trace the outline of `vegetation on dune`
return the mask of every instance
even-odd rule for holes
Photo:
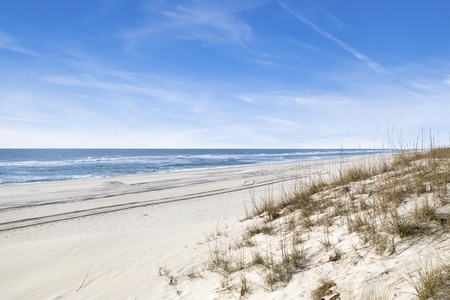
[[[440,148],[427,151],[404,152],[356,165],[340,166],[334,177],[327,173],[312,176],[314,180],[299,183],[293,191],[282,191],[280,200],[272,196],[262,199],[253,199],[252,207],[247,213],[242,234],[227,244],[218,241],[218,228],[215,237],[208,240],[210,256],[203,270],[219,274],[222,278],[218,292],[236,293],[238,298],[245,298],[256,289],[274,291],[289,284],[292,279],[315,267],[312,263],[312,258],[325,257],[320,263],[338,264],[345,260],[362,260],[367,253],[384,258],[393,258],[424,239],[436,237],[446,239],[449,234],[450,210],[446,211],[450,204],[449,190],[450,184],[450,148]],[[450,299],[450,260],[443,257],[437,266],[430,264],[425,267],[405,272],[403,281],[409,283],[417,299]],[[326,278],[311,287],[310,294],[311,299],[340,299],[339,278]],[[390,299],[393,293],[387,287],[365,290],[370,299]],[[357,249],[340,249],[338,245],[342,238],[356,239],[361,247]],[[333,234],[340,230],[339,237]]]
[[[317,177],[314,181],[304,184],[282,199],[263,199],[259,202],[253,201],[253,209],[247,212],[247,219],[252,219],[238,242],[224,253],[219,247],[211,251],[209,270],[221,274],[228,285],[223,287],[227,290],[234,290],[233,278],[238,274],[242,279],[252,273],[261,277],[265,289],[271,291],[288,284],[294,275],[310,267],[308,261],[315,251],[324,251],[329,254],[329,261],[338,261],[346,254],[334,246],[335,239],[330,237],[331,225],[344,225],[349,234],[356,233],[361,242],[377,255],[384,256],[395,256],[398,248],[414,244],[417,240],[433,235],[448,234],[449,230],[447,215],[439,213],[439,209],[450,203],[448,192],[450,177],[450,151],[447,147],[428,151],[404,152],[395,155],[392,160],[382,159],[374,165],[366,164],[356,165],[340,170],[335,178],[325,178]],[[449,290],[450,280],[445,271],[447,267],[440,267],[438,271],[418,272],[412,281],[419,299],[427,299],[438,294],[442,297]],[[312,231],[324,232],[322,238],[318,241],[321,247],[305,250],[304,243]],[[313,291],[313,298],[320,299],[322,293],[330,292],[333,281],[329,280]],[[241,291],[249,291],[249,282],[245,279],[245,287],[241,286]],[[433,272],[441,279],[429,279]],[[413,210],[404,209],[413,202]],[[434,292],[431,284],[439,285]],[[426,283],[433,280],[438,283]],[[422,294],[426,294],[428,298],[423,298]]]

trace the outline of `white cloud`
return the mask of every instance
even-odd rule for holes
[[[89,88],[96,90],[103,93],[108,93],[122,95],[126,95],[145,96],[162,101],[183,102],[183,95],[174,91],[173,87],[162,88],[155,84],[139,82],[138,80],[124,82],[117,78],[99,78],[95,76],[74,76],[55,75],[43,77],[43,79],[51,83],[62,85]]]
[[[184,39],[199,40],[207,43],[216,44],[228,44],[237,45],[245,47],[250,44],[253,38],[253,33],[251,27],[247,24],[234,17],[219,7],[202,5],[192,6],[186,6],[180,5],[170,9],[166,9],[161,13],[164,17],[164,21],[154,21],[140,28],[128,30],[122,33],[121,36],[127,39],[132,39],[160,34],[167,36]]]
[[[136,92],[134,88],[125,89],[115,104],[116,98],[107,96],[124,89],[120,84],[117,89],[110,89],[114,82],[104,82],[98,86],[98,94],[93,94],[88,90],[97,86],[77,78],[55,77],[53,82],[71,84],[77,88],[77,93],[87,92],[85,101],[80,95],[66,92],[64,98],[58,99],[58,94],[46,94],[39,90],[28,90],[27,95],[21,94],[20,105],[15,108],[5,106],[0,121],[0,126],[3,130],[1,146],[8,147],[37,147],[272,147],[341,147],[370,147],[386,145],[386,120],[403,134],[404,144],[415,141],[420,126],[432,127],[434,131],[440,131],[442,140],[446,135],[450,105],[447,100],[450,96],[449,89],[421,89],[421,98],[409,97],[403,89],[395,89],[376,81],[370,86],[360,86],[360,90],[353,90],[349,93],[325,93],[319,90],[305,91],[292,86],[281,89],[271,88],[267,82],[267,91],[257,87],[248,87],[260,92],[239,93],[233,88],[215,85],[211,82],[204,83],[212,92],[200,100],[199,94],[188,85],[172,86],[172,92],[183,97],[184,104],[174,103],[168,106],[149,102],[145,93]],[[236,99],[238,94],[242,102],[236,101],[228,106],[224,99]],[[8,93],[8,99],[18,99],[14,93]],[[244,99],[254,101],[256,105],[248,105]],[[61,122],[57,127],[50,122]],[[52,90],[51,85],[42,89]],[[240,88],[244,89],[245,83]]]
[[[45,123],[54,124],[58,124],[61,122],[57,122],[52,120],[44,119],[28,118],[14,117],[0,116],[0,120],[8,121],[12,121],[30,123]]]
[[[334,93],[317,90],[305,91],[303,89],[292,86],[281,89],[270,89],[270,85],[268,85],[269,89],[262,89],[258,92],[248,93],[242,93],[238,98],[250,103],[256,103],[266,105],[273,105],[281,107],[302,107],[319,110],[327,109],[337,107],[342,107],[350,105],[354,105],[359,102],[354,99],[350,98],[338,92],[334,92]]]
[[[285,127],[301,127],[302,125],[294,121],[290,120],[272,117],[263,116],[259,116],[258,118],[264,121],[265,121],[279,125],[283,126],[283,129],[285,129]]]
[[[175,11],[165,12],[165,16],[173,23],[177,24],[184,30],[178,33],[180,37],[189,39],[200,40],[212,43],[221,43],[226,44],[230,43],[238,45],[244,46],[250,43],[253,36],[252,29],[246,23],[242,22],[235,18],[220,11],[213,9],[203,9],[200,7],[191,8],[179,6]]]
[[[413,82],[409,84],[410,87],[421,90],[430,90],[428,91],[434,90],[434,86],[430,84],[426,83],[417,82]]]
[[[450,85],[450,75],[447,75],[447,78],[444,80],[443,81],[444,84],[449,85]]]
[[[257,0],[255,1],[238,1],[190,2],[169,8],[165,7],[158,10],[154,8],[148,10],[148,21],[140,26],[123,30],[118,36],[125,41],[128,49],[139,52],[139,47],[145,47],[152,44],[159,45],[171,45],[174,40],[196,42],[221,54],[254,64],[271,67],[276,65],[267,54],[265,41],[255,34],[249,23],[239,17],[238,12],[269,2],[265,0]]]
[[[336,27],[342,29],[346,28],[346,24],[341,20],[334,15],[328,12],[326,15],[326,18],[331,21],[332,24]]]
[[[206,77],[202,81],[151,71],[140,73],[114,63],[106,63],[75,51],[75,55],[60,54],[62,58],[54,65],[64,65],[65,70],[48,68],[41,72],[25,66],[14,74],[3,71],[3,78],[15,78],[17,82],[27,82],[27,89],[22,90],[0,82],[2,97],[0,101],[0,146],[7,147],[236,147],[338,147],[342,144],[346,147],[375,146],[386,139],[386,120],[403,132],[404,140],[414,141],[421,126],[431,127],[443,137],[447,134],[450,91],[450,78],[445,68],[424,64],[423,69],[406,66],[401,72],[385,76],[372,72],[355,60],[342,69],[322,74],[319,83],[297,85],[301,80],[275,81],[275,77],[255,78],[240,76],[219,82]],[[212,32],[223,38],[234,37],[233,44],[247,43],[246,37],[225,25],[234,19],[226,17],[224,23],[216,26]],[[210,19],[188,20],[199,33],[212,25]]]
[[[30,128],[27,130],[3,128],[0,128],[0,136],[8,136],[9,138],[0,140],[0,148],[7,148],[15,147],[26,148],[32,148],[36,147],[51,148],[76,148],[80,147],[97,148],[155,148],[163,146],[168,148],[189,147],[193,148],[203,146],[199,142],[201,139],[202,131],[188,129],[183,131],[173,130],[166,128],[159,128],[153,131],[139,131],[120,128],[105,128],[101,130],[94,128],[87,128],[56,130],[51,131],[38,128]]]
[[[298,105],[305,106],[313,106],[317,104],[316,101],[316,100],[303,96],[298,96],[294,98],[294,102],[298,104]]]
[[[328,32],[324,30],[318,26],[314,23],[303,17],[288,7],[284,4],[278,1],[281,7],[282,7],[287,11],[296,17],[298,20],[307,25],[312,29],[323,36],[332,41],[347,51],[370,67],[370,68],[379,73],[386,74],[388,73],[381,65],[377,63],[339,39],[335,37]]]
[[[0,30],[0,48],[8,50],[14,52],[26,55],[37,56],[39,55],[33,51],[19,45],[19,43],[11,36],[4,32]]]
[[[256,104],[257,102],[253,97],[246,95],[239,95],[235,97],[245,102],[252,104]]]

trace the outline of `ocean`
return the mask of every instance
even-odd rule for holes
[[[311,160],[319,160],[360,155],[367,155],[392,152],[392,150],[372,149],[0,149],[0,186],[24,184],[43,182],[61,181],[111,177],[199,169],[209,169],[248,165],[278,163]]]

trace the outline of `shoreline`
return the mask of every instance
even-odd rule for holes
[[[185,174],[203,172],[210,172],[243,169],[255,169],[275,167],[279,166],[280,167],[291,165],[303,164],[307,165],[316,163],[315,164],[319,165],[323,163],[332,162],[339,160],[343,161],[348,160],[359,159],[367,157],[384,155],[388,156],[392,154],[371,154],[367,155],[324,159],[310,160],[302,160],[282,162],[247,164],[231,166],[222,166],[211,168],[201,168],[185,169],[137,174],[133,174],[118,176],[112,176],[89,178],[48,181],[38,181],[34,182],[5,185],[0,185],[0,190],[5,189],[27,187],[33,187],[43,185],[47,185],[72,184],[77,185],[77,183],[86,183],[99,181],[103,182],[114,181],[122,181],[131,184],[157,176],[156,177],[174,174]]]
[[[251,208],[252,202],[269,196],[276,198],[298,183],[310,181],[314,176],[327,177],[344,167],[380,157],[377,153],[375,157],[363,156],[340,159],[234,167],[218,169],[95,179],[1,187],[0,228],[0,268],[4,270],[0,276],[0,297],[6,299],[25,298],[30,299],[47,298],[70,299],[97,298],[148,298],[157,295],[168,298],[166,285],[158,279],[157,270],[169,260],[181,258],[184,263],[202,259],[199,250],[207,251],[201,241],[218,227],[238,228],[247,208]]]
[[[277,165],[298,163],[307,162],[318,162],[337,159],[339,158],[331,158],[329,159],[317,159],[299,160],[295,160],[283,162],[276,162],[270,163],[270,162],[247,164],[234,165],[226,166],[222,166],[203,168],[194,168],[174,170],[156,171],[149,173],[140,173],[117,176],[107,176],[93,177],[73,179],[57,180],[48,180],[29,182],[12,184],[0,185],[0,188],[5,187],[9,187],[27,185],[31,185],[51,183],[59,183],[83,181],[98,180],[107,180],[112,179],[113,181],[116,177],[118,179],[130,177],[139,177],[143,176],[162,175],[169,173],[191,172],[220,170],[224,169],[241,168],[263,166]]]
[[[123,153],[118,149],[105,150],[105,153],[99,153],[94,149],[87,149],[88,153],[60,153],[61,156],[56,153],[43,155],[38,153],[34,156],[30,153],[30,160],[24,161],[16,161],[13,156],[5,155],[0,165],[7,168],[3,170],[0,182],[0,186],[9,186],[50,182],[59,182],[128,176],[160,174],[170,172],[209,170],[232,167],[244,167],[258,165],[324,160],[339,158],[356,155],[371,155],[393,150],[369,149],[285,149],[281,152],[272,150],[252,149],[248,152],[244,150],[234,150],[218,149],[210,153],[199,149],[185,150],[180,152],[169,149],[167,154],[157,152],[160,150],[144,150],[150,153],[142,153],[135,149],[133,153]]]

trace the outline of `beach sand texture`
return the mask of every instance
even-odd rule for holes
[[[223,276],[207,269],[212,247],[228,247],[237,236],[241,235],[252,220],[242,221],[253,202],[269,197],[276,198],[314,178],[329,179],[350,166],[380,159],[380,156],[342,159],[180,172],[115,178],[0,187],[0,299],[235,299],[240,297],[239,283],[228,283],[229,290],[224,289]],[[447,254],[450,246],[445,240],[423,241],[416,248],[404,247],[395,259],[387,258],[381,259],[370,252],[370,247],[363,247],[357,237],[349,233],[344,225],[335,224],[329,233],[332,242],[346,257],[339,262],[329,261],[330,251],[323,251],[311,258],[308,269],[294,276],[290,283],[271,291],[257,283],[263,276],[249,275],[253,287],[243,297],[250,299],[311,299],[311,293],[324,277],[330,278],[340,286],[340,295],[353,295],[359,300],[367,289],[377,289],[379,285],[391,286],[397,299],[413,299],[414,288],[398,275],[414,269],[413,262],[419,263],[425,259]],[[306,251],[311,252],[324,246],[317,242],[308,244]],[[323,240],[324,233],[310,231],[311,240]],[[356,260],[355,255],[363,255]]]

